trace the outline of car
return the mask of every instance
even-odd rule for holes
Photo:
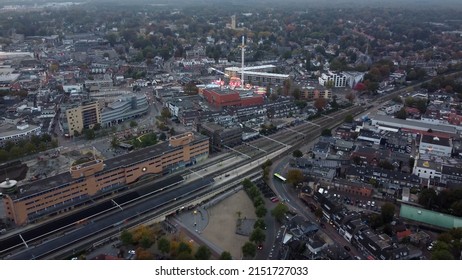
[[[367,201],[367,206],[371,206],[371,201]]]
[[[259,249],[257,250],[262,250],[263,248],[263,244],[259,244],[257,248]]]
[[[375,207],[375,201],[372,201],[371,204],[372,207]]]
[[[344,248],[346,251],[350,252],[351,250],[351,248],[349,246],[345,245]]]
[[[361,257],[359,256],[355,256],[356,261],[357,260],[361,260]]]
[[[129,249],[128,254],[134,254],[132,255],[136,254],[135,250],[130,250]]]
[[[431,251],[433,249],[433,245],[429,245],[427,248],[428,251]]]
[[[270,200],[274,203],[275,203],[279,202],[279,198],[277,197],[271,197]]]

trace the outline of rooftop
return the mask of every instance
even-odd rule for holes
[[[430,135],[423,135],[421,141],[422,143],[426,143],[436,145],[451,147],[450,140],[449,138],[432,136]]]

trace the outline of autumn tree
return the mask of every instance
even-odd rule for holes
[[[304,178],[303,172],[301,170],[295,169],[290,169],[287,174],[287,183],[291,184],[294,186],[298,185],[299,183],[303,182]]]
[[[325,98],[321,97],[319,97],[319,98],[315,100],[314,105],[314,107],[318,110],[316,111],[320,112],[324,109],[327,104],[327,100]]]
[[[355,94],[352,92],[350,92],[346,94],[345,98],[351,103],[353,103],[353,102],[355,98]]]
[[[121,238],[122,243],[128,245],[128,244],[132,244],[133,242],[133,237],[132,233],[127,230],[123,230],[121,233],[120,240]]]

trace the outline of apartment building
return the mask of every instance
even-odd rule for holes
[[[73,107],[66,110],[66,115],[68,126],[68,132],[69,136],[74,136],[75,132],[81,133],[83,129],[93,128],[94,125],[101,122],[101,118],[100,107],[99,102],[95,101],[88,101]]]

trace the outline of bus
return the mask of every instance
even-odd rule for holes
[[[286,182],[286,178],[285,178],[279,174],[278,173],[274,173],[274,177],[278,178],[279,179],[283,182]]]

